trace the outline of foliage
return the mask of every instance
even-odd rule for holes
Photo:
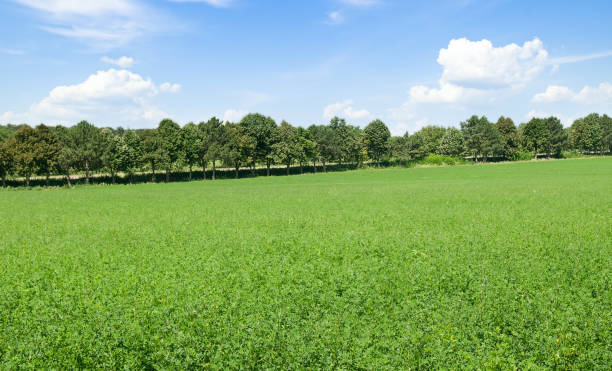
[[[366,147],[369,153],[376,161],[379,168],[380,166],[380,161],[381,157],[387,154],[389,149],[389,139],[391,135],[389,129],[382,121],[377,119],[369,123],[364,130]]]
[[[495,125],[502,138],[503,147],[502,152],[502,156],[507,159],[512,159],[519,149],[520,145],[520,137],[517,128],[512,119],[508,117],[501,116],[498,120]]]
[[[438,150],[439,154],[448,156],[457,157],[461,156],[465,152],[465,148],[463,135],[459,129],[453,128],[448,128],[442,137],[440,143]]]
[[[601,118],[598,114],[594,113],[580,119],[575,120],[571,128],[571,135],[574,148],[584,152],[593,152],[600,151],[602,147],[600,143],[602,136]]]

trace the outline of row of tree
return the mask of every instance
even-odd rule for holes
[[[16,175],[24,178],[27,187],[33,175],[44,176],[48,184],[51,175],[63,175],[70,186],[72,173],[83,173],[87,184],[93,171],[110,173],[113,184],[118,173],[126,174],[131,181],[136,173],[150,171],[152,181],[156,181],[156,172],[164,171],[166,182],[174,170],[188,168],[190,180],[194,168],[200,168],[204,179],[210,166],[211,179],[215,180],[218,164],[233,168],[237,179],[240,167],[248,167],[254,176],[256,166],[264,165],[269,176],[272,164],[284,165],[288,175],[292,164],[297,163],[301,169],[307,163],[312,163],[315,172],[319,163],[325,173],[328,163],[352,163],[358,166],[372,159],[379,167],[382,160],[417,161],[431,154],[470,158],[476,161],[486,161],[491,158],[512,160],[523,151],[530,151],[534,155],[559,156],[562,151],[572,149],[583,152],[612,152],[612,119],[606,115],[592,114],[575,121],[570,128],[564,129],[558,118],[535,118],[517,127],[510,118],[502,117],[494,124],[485,117],[473,116],[460,124],[460,129],[428,126],[410,135],[392,137],[386,125],[381,120],[374,120],[364,129],[346,123],[344,119],[334,117],[328,125],[313,125],[307,128],[293,126],[283,120],[279,126],[272,118],[259,114],[248,114],[238,123],[224,122],[214,117],[198,124],[189,123],[182,127],[168,119],[162,120],[156,129],[126,130],[122,129],[98,128],[84,120],[73,127],[39,125],[35,128],[25,125],[0,126],[0,176],[5,187],[7,176]]]
[[[491,158],[507,160],[521,159],[527,151],[535,158],[543,155],[547,157],[560,157],[563,151],[572,150],[583,153],[605,153],[612,152],[612,117],[594,113],[575,121],[571,127],[565,129],[557,117],[539,118],[532,118],[529,122],[521,124],[517,127],[509,117],[500,117],[496,123],[492,123],[485,117],[473,116],[460,124],[460,129],[435,126],[427,126],[411,135],[407,133],[401,137],[392,137],[390,141],[391,155],[398,159],[417,160],[431,154],[470,158],[476,161],[486,161]]]

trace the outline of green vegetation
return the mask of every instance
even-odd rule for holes
[[[381,163],[407,165],[419,163],[432,164],[453,164],[467,160],[476,162],[525,160],[532,157],[561,158],[566,154],[579,156],[612,153],[612,118],[594,113],[575,121],[570,128],[564,129],[557,117],[535,118],[517,127],[510,118],[501,116],[494,125],[485,117],[473,116],[460,124],[461,129],[429,125],[412,134],[393,138],[385,123],[377,119],[369,123],[364,129],[348,124],[345,119],[333,117],[328,125],[294,126],[283,120],[279,126],[272,118],[256,113],[246,114],[239,123],[223,122],[215,117],[197,124],[190,122],[182,127],[169,119],[162,120],[156,129],[126,130],[122,128],[98,128],[84,120],[70,128],[59,126],[51,128],[41,124],[34,129],[26,125],[0,126],[0,178],[3,186],[22,184],[29,188],[32,176],[44,177],[46,186],[59,183],[51,180],[51,174],[65,178],[61,185],[72,186],[71,174],[76,172],[84,175],[84,183],[130,183],[148,181],[157,182],[156,171],[165,170],[164,181],[207,179],[207,166],[213,166],[209,179],[217,179],[217,164],[233,169],[234,178],[241,177],[241,168],[248,168],[251,178],[259,174],[258,167],[265,167],[265,176],[278,175],[272,165],[285,166],[284,175],[291,175],[291,166],[297,164],[301,175],[311,163],[314,174],[319,166],[326,173],[330,163],[336,169],[359,168],[370,162],[381,168]],[[194,177],[194,166],[201,166],[202,173]],[[41,185],[40,179],[34,179],[34,185]]]
[[[612,263],[612,158],[600,158],[427,168],[366,170],[328,174],[206,182],[63,188],[16,189],[0,191],[0,369],[136,368],[141,369],[331,368],[354,369],[474,369],[607,369],[612,363],[612,291],[609,286]]]

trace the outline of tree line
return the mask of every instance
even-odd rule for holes
[[[155,129],[98,128],[84,120],[71,127],[59,126],[51,127],[41,124],[33,128],[25,124],[0,126],[0,173],[3,188],[7,185],[7,176],[20,176],[29,188],[32,176],[43,176],[47,185],[51,176],[61,175],[68,186],[72,185],[71,175],[82,174],[87,185],[93,173],[104,172],[110,175],[110,182],[115,183],[120,173],[132,183],[136,174],[148,173],[154,183],[163,172],[163,180],[169,182],[172,172],[188,169],[188,179],[192,180],[194,169],[201,172],[201,179],[216,179],[219,165],[233,169],[235,179],[239,177],[240,169],[249,169],[251,176],[255,176],[257,166],[265,167],[265,174],[269,176],[273,165],[284,166],[288,176],[292,165],[297,164],[301,174],[307,164],[315,173],[318,167],[325,173],[332,162],[336,165],[351,164],[358,167],[369,161],[379,167],[382,162],[410,163],[435,155],[476,161],[503,160],[515,160],[541,156],[560,157],[564,151],[601,154],[612,152],[612,118],[594,113],[574,121],[571,127],[565,129],[557,117],[535,118],[518,126],[509,118],[501,116],[496,123],[475,115],[460,123],[460,128],[435,126],[427,126],[414,133],[401,136],[391,136],[389,129],[381,120],[373,120],[364,129],[347,123],[343,118],[333,117],[328,125],[313,125],[307,128],[292,125],[283,120],[279,126],[272,118],[256,113],[246,115],[239,123],[223,122],[215,117],[198,124],[191,122],[182,127],[170,119],[163,119]]]

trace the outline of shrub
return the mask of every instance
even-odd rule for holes
[[[523,151],[516,151],[518,152],[514,153],[511,159],[513,161],[525,161],[533,159],[533,154],[529,152]]]
[[[567,158],[565,159],[571,158],[575,158],[584,157],[584,155],[580,153],[575,150],[572,150],[568,151],[563,151],[561,155],[561,158]]]

